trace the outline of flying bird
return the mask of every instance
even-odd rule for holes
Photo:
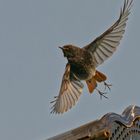
[[[98,71],[97,68],[100,65],[114,53],[119,45],[125,31],[126,23],[128,19],[132,5],[133,0],[124,0],[124,6],[121,8],[119,17],[117,21],[107,30],[102,34],[90,43],[82,48],[72,45],[65,45],[62,47],[58,47],[63,51],[64,57],[66,57],[68,61],[66,65],[65,71],[62,79],[62,83],[60,89],[59,95],[54,98],[56,99],[50,103],[54,103],[53,104],[51,113],[61,114],[67,111],[73,107],[77,102],[82,92],[82,90],[84,86],[82,82],[80,81],[85,81],[87,85],[89,92],[89,93],[93,93],[94,90],[97,90],[99,94],[107,98],[104,94],[106,93],[102,92],[98,89],[97,88],[97,84],[101,83],[103,82],[105,86],[109,88],[109,90],[111,85],[110,85],[105,82],[107,78],[107,76],[101,72]]]

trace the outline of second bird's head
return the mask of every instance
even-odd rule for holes
[[[72,45],[66,45],[62,47],[58,47],[63,51],[64,57],[71,58],[69,57],[74,57],[78,48]]]

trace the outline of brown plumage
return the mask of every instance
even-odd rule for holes
[[[68,62],[66,66],[65,72],[62,79],[62,82],[59,94],[53,102],[51,102],[55,104],[52,107],[52,113],[63,113],[67,111],[75,105],[79,98],[82,92],[83,86],[84,88],[82,81],[81,83],[81,79],[85,81],[88,87],[89,92],[91,93],[96,89],[100,95],[101,95],[107,98],[104,94],[104,93],[97,89],[97,84],[102,82],[106,85],[104,86],[110,89],[109,85],[105,82],[107,78],[104,74],[96,70],[96,68],[112,55],[116,50],[119,45],[125,31],[126,23],[128,19],[128,15],[129,15],[133,0],[124,0],[124,5],[120,12],[120,15],[117,21],[106,31],[89,44],[86,46],[82,48],[77,47],[73,45],[66,45],[62,47],[60,47],[62,50],[65,58],[66,57],[68,61]]]

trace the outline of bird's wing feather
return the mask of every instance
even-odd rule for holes
[[[59,113],[57,114],[63,113],[67,111],[75,105],[79,98],[81,94],[83,88],[83,84],[72,74],[70,72],[70,64],[67,64],[66,67],[65,72],[62,79],[62,82],[60,90],[59,95],[57,96],[55,101],[53,101],[54,103],[53,107],[52,105],[52,109],[51,113]]]
[[[125,0],[123,8],[121,8],[120,15],[119,19],[106,31],[101,35],[98,37],[92,42],[86,46],[84,48],[89,51],[90,51],[93,56],[93,57],[96,67],[101,64],[108,58],[113,54],[119,45],[125,31],[126,23],[128,19],[128,15],[130,14],[130,8],[131,10],[133,0]]]

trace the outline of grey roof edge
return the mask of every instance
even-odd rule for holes
[[[140,118],[140,107],[134,105],[130,105],[125,109],[121,115],[114,113],[108,113],[104,115],[101,119],[90,122],[79,127],[66,132],[50,138],[46,139],[47,140],[77,140],[92,139],[98,140],[98,137],[101,140],[109,138],[110,134],[110,129],[113,122],[118,122],[125,126],[127,128],[132,126],[134,121],[138,118]]]

